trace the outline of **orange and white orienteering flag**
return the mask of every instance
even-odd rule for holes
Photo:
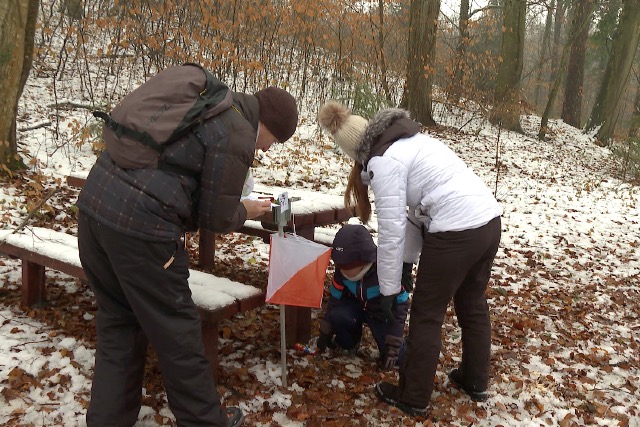
[[[266,299],[268,303],[317,308],[321,308],[326,271],[330,258],[331,248],[296,235],[288,234],[284,237],[272,233],[270,244],[269,271]]]

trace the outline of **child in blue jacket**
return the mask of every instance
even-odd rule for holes
[[[330,290],[330,297],[324,317],[320,322],[320,335],[317,343],[318,351],[322,353],[328,347],[337,347],[346,351],[356,351],[362,336],[363,325],[367,323],[380,352],[380,361],[384,369],[390,369],[397,365],[404,352],[404,328],[409,306],[409,292],[404,288],[394,302],[391,313],[384,311],[380,304],[380,292],[376,265],[377,247],[365,226],[354,224],[346,224],[336,233],[333,243],[331,257],[335,265],[335,272]]]

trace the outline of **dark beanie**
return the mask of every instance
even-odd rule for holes
[[[257,92],[253,95],[257,98],[259,105],[259,119],[278,140],[280,142],[284,142],[290,138],[294,133],[296,129],[298,121],[298,112],[296,102],[293,96],[286,91],[276,87],[268,87]]]
[[[346,224],[337,232],[333,240],[331,257],[338,268],[350,268],[370,263],[376,263],[377,259],[377,247],[370,233],[363,225],[355,224]]]

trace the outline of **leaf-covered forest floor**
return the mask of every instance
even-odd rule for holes
[[[596,147],[590,138],[561,122],[552,122],[551,140],[542,143],[528,136],[501,132],[484,122],[473,129],[456,130],[455,123],[434,130],[494,189],[504,208],[502,241],[488,292],[493,328],[490,400],[476,404],[449,383],[446,375],[460,360],[460,332],[452,309],[448,312],[442,332],[443,348],[428,416],[414,420],[375,399],[373,385],[384,378],[396,382],[397,372],[382,372],[377,365],[377,349],[367,332],[358,355],[351,357],[330,353],[317,357],[291,348],[287,354],[289,387],[280,386],[279,307],[269,305],[223,322],[221,329],[219,391],[226,405],[240,405],[246,413],[246,426],[393,426],[400,425],[509,426],[640,425],[640,301],[640,216],[638,208],[639,189],[618,180],[607,150]],[[21,307],[19,262],[2,257],[0,261],[0,333],[5,339],[0,360],[0,422],[7,425],[82,425],[90,390],[94,337],[95,306],[90,292],[75,279],[48,271],[47,305],[37,308]],[[259,159],[254,173],[259,183],[285,184],[341,194],[347,164],[315,134],[308,134],[308,145],[287,146]],[[62,184],[65,171],[60,168],[54,172],[2,179],[3,227],[16,228],[25,214],[25,207],[52,188],[57,189],[44,208],[30,223],[75,233],[74,202],[78,191]],[[268,247],[259,240],[237,233],[217,237],[215,274],[262,288],[267,284]],[[174,425],[162,387],[162,380],[153,352],[149,352],[141,425]],[[527,135],[535,135],[539,117],[522,116]],[[190,248],[194,261],[197,255],[197,235],[191,235]],[[313,310],[313,334],[321,310]],[[451,120],[442,113],[440,121]]]

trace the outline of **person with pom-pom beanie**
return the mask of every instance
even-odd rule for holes
[[[377,261],[382,306],[390,312],[395,298],[411,275],[413,264],[419,261],[411,305],[406,351],[399,373],[399,385],[383,382],[377,384],[375,391],[379,398],[413,416],[424,415],[430,399],[441,348],[441,330],[449,301],[453,298],[455,311],[462,331],[462,359],[460,366],[450,372],[449,379],[475,400],[487,399],[491,337],[491,330],[486,293],[494,258],[500,242],[502,209],[484,182],[451,150],[441,141],[421,131],[421,124],[411,119],[407,111],[395,108],[379,110],[370,121],[351,113],[348,107],[335,101],[329,101],[319,109],[319,124],[330,132],[336,143],[354,162],[345,192],[345,204],[355,209],[362,222],[367,223],[371,216],[370,187],[374,196],[378,226],[378,242]]]

